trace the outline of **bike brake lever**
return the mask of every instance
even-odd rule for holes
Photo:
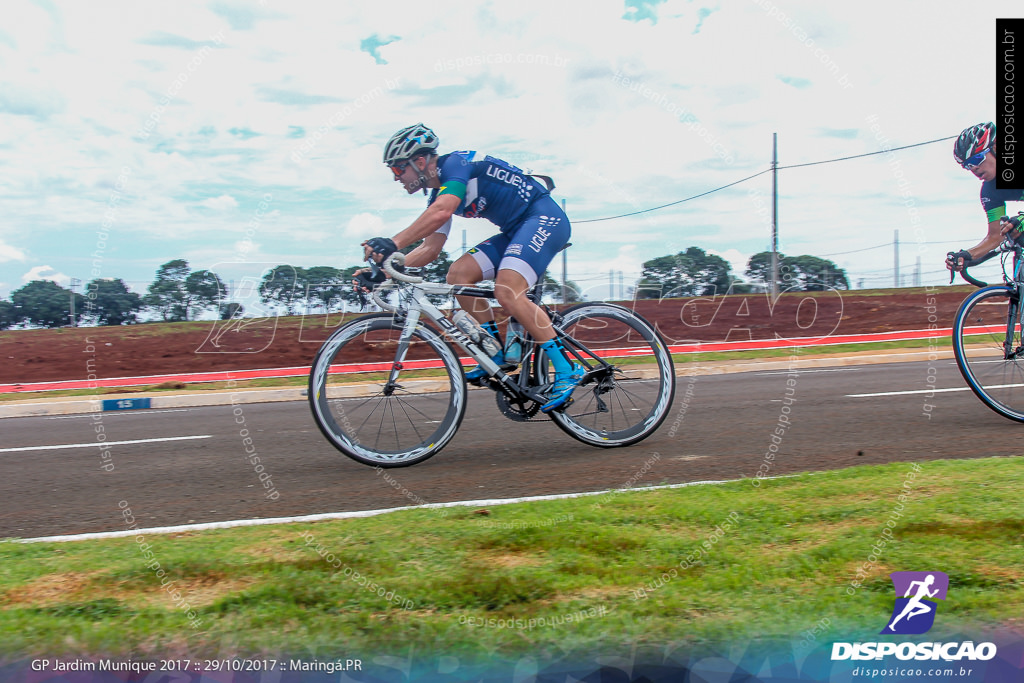
[[[366,259],[370,266],[372,276],[375,278],[380,274],[381,270],[380,265],[375,261],[371,255]]]

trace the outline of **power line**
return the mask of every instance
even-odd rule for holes
[[[892,242],[886,243],[874,246],[855,250],[825,254],[820,255],[822,256],[835,256],[856,253],[882,248],[887,248],[892,246]]]
[[[822,164],[831,163],[870,156],[887,153],[940,142],[956,138],[957,136],[946,137],[919,143],[868,153],[827,160],[778,167],[779,170],[797,168]]]
[[[728,184],[690,197],[654,207],[625,214],[594,219],[574,220],[572,224],[578,224],[603,221],[632,216],[658,210],[693,200],[745,182],[774,170],[770,168]],[[892,152],[935,143],[955,138],[955,135],[937,139],[889,149],[852,156],[785,166],[780,166],[775,170],[782,170],[837,162]]]
[[[727,188],[741,183],[773,170],[771,169],[766,169],[762,171],[737,181],[687,198],[659,206],[621,215],[595,219],[576,220],[571,222],[576,224],[602,221],[631,216],[657,210],[692,200]]]

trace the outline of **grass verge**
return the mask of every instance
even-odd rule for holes
[[[69,543],[0,545],[0,654],[99,654],[136,657],[256,655],[284,654],[321,658],[356,652],[363,656],[410,647],[474,657],[583,653],[600,648],[794,640],[799,633],[818,628],[816,640],[875,639],[892,609],[894,596],[888,573],[899,570],[938,570],[950,575],[950,591],[930,638],[987,627],[1020,627],[1024,606],[1024,501],[1020,495],[1024,462],[1021,458],[939,461],[871,466],[764,481],[756,488],[751,480],[648,492],[619,492],[577,499],[498,506],[485,511],[462,508],[408,510],[372,518]]]

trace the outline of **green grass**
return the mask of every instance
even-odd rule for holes
[[[791,640],[828,618],[829,626],[819,638],[874,639],[890,613],[894,597],[888,573],[899,570],[939,570],[950,575],[950,592],[931,637],[989,626],[1007,626],[1024,612],[1024,458],[923,462],[900,517],[891,517],[912,464],[898,463],[763,481],[757,488],[748,480],[725,484],[493,507],[486,513],[468,508],[401,511],[373,518],[144,537],[162,571],[194,612],[193,622],[165,589],[134,538],[54,544],[0,543],[0,654],[102,654],[124,656],[263,654],[326,657],[355,652],[365,657],[406,647],[477,657],[593,651],[598,648]],[[894,518],[893,541],[871,562],[872,549]]]

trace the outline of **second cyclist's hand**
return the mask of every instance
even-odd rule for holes
[[[970,265],[972,256],[968,250],[961,250],[957,252],[948,252],[945,264],[947,268],[952,272],[959,272],[965,267]]]

